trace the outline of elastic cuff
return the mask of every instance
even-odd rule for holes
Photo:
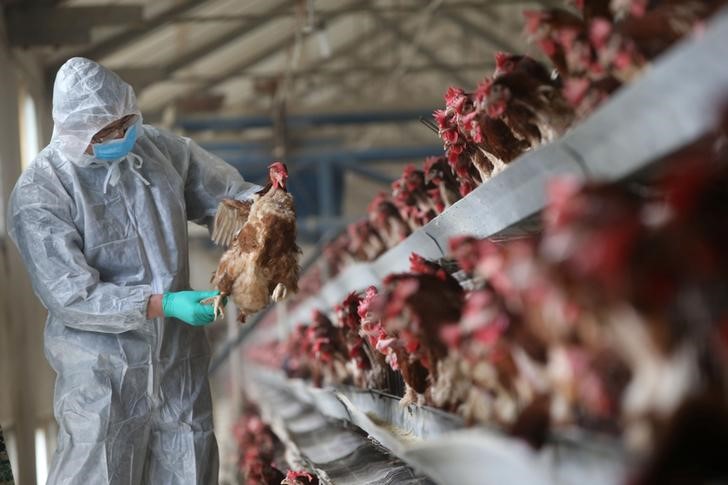
[[[139,290],[139,312],[140,310],[142,320],[147,320],[149,302],[151,297],[155,293],[151,287],[147,287]]]

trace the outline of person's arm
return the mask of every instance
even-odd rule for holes
[[[99,273],[88,264],[81,249],[83,244],[81,235],[73,223],[71,213],[72,202],[67,194],[48,179],[37,176],[25,183],[20,183],[12,195],[9,210],[10,234],[19,249],[38,297],[51,314],[62,320],[70,327],[82,330],[111,333],[118,333],[141,328],[149,323],[147,319],[149,299],[153,292],[150,285],[135,285],[121,286],[100,280]]]
[[[152,319],[157,318],[165,316],[164,315],[162,304],[162,299],[163,295],[159,294],[154,294],[149,297],[147,309],[147,318]]]
[[[188,150],[188,168],[185,181],[185,194],[188,219],[199,224],[209,224],[223,198],[233,198],[239,200],[245,200],[253,196],[261,187],[246,181],[236,169],[218,157],[206,151],[195,142],[189,139],[183,138]]]
[[[205,150],[189,138],[176,135],[164,129],[148,125],[144,125],[144,132],[166,156],[184,181],[184,194],[187,212],[187,219],[201,225],[210,226],[221,200],[228,198],[243,200],[251,198],[261,187],[244,180],[238,170],[221,159]]]
[[[213,305],[214,299],[220,295],[220,291],[180,291],[161,294],[155,294],[150,296],[147,311],[147,317],[151,319],[164,316],[176,318],[192,326],[204,326],[213,322],[216,317],[215,310]],[[222,298],[222,305],[226,304],[227,298]]]

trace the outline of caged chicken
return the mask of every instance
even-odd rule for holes
[[[578,119],[588,115],[624,83],[630,82],[637,78],[652,61],[685,36],[701,32],[706,19],[727,3],[723,0],[572,0],[580,15],[562,8],[524,11],[527,35],[554,64],[563,82],[563,95],[575,109]]]
[[[437,213],[440,214],[460,199],[458,180],[448,164],[447,158],[443,157],[430,157],[425,160],[424,167],[425,177],[427,185],[427,192]]]
[[[421,170],[417,169],[412,163],[405,167],[402,177],[392,184],[392,193],[395,203],[399,209],[402,216],[413,231],[429,222],[437,215],[436,208],[432,201],[428,196],[425,173]]]
[[[343,330],[335,325],[326,315],[318,310],[314,310],[312,317],[312,322],[307,328],[307,336],[313,358],[312,363],[313,382],[318,387],[346,382],[348,375],[346,365],[349,359],[349,353]]]
[[[268,425],[263,422],[257,408],[251,405],[246,405],[241,416],[233,429],[239,452],[239,472],[244,483],[251,485],[279,485],[285,477],[275,464],[276,450],[281,447],[279,441]]]
[[[414,402],[421,404],[426,401],[429,388],[438,378],[438,362],[446,356],[447,348],[439,337],[439,330],[443,325],[459,320],[465,294],[459,283],[441,266],[414,253],[410,257],[412,273],[390,274],[383,282],[383,290],[371,300],[366,320],[375,324],[384,335],[378,338],[376,349],[385,355],[387,363],[402,374],[405,385],[405,394],[400,404],[404,406]]]
[[[216,315],[222,315],[223,300],[230,295],[240,312],[239,321],[244,322],[247,315],[258,312],[270,303],[279,301],[296,292],[300,268],[298,261],[301,251],[296,242],[296,220],[293,198],[286,188],[288,173],[286,166],[280,162],[275,162],[269,166],[269,183],[255,195],[251,204],[225,200],[221,203],[215,219],[213,239],[218,244],[230,244],[212,278],[212,284],[220,291],[220,295],[212,299]]]
[[[392,200],[384,193],[380,193],[373,199],[368,207],[369,220],[387,247],[394,247],[411,233],[411,229],[401,215],[399,210]]]
[[[475,187],[505,169],[507,165],[528,150],[555,139],[566,131],[574,119],[574,111],[562,93],[559,79],[553,79],[547,67],[538,61],[527,56],[498,52],[495,57],[496,68],[492,76],[482,81],[474,92],[465,92],[462,88],[450,87],[445,94],[445,110],[435,110],[434,116],[440,137],[444,143],[448,161],[460,185],[459,192],[464,196]]]
[[[347,230],[348,234],[348,243],[347,250],[353,257],[355,261],[370,261],[375,259],[384,252],[386,248],[382,239],[374,228],[373,224],[368,219],[363,219],[349,225]]]
[[[336,308],[337,322],[343,333],[349,353],[349,366],[355,382],[359,387],[370,389],[385,389],[388,377],[387,366],[384,356],[376,350],[376,342],[371,333],[371,329],[365,330],[359,310],[365,297],[352,292]]]
[[[317,477],[306,471],[295,471],[289,470],[285,478],[281,483],[281,485],[317,485],[320,483]]]

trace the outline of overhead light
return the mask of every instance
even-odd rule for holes
[[[307,17],[306,22],[301,31],[304,35],[315,34],[319,49],[320,58],[328,58],[332,55],[332,51],[328,36],[326,29],[325,21],[316,15],[315,6],[315,0],[308,0],[306,5],[307,9]]]
[[[316,31],[316,35],[319,46],[319,51],[322,58],[330,58],[332,54],[332,51],[325,25],[321,22],[317,27]]]
[[[306,23],[301,31],[305,34],[313,33],[318,28],[316,20],[315,5],[315,0],[308,0],[306,6],[307,9],[306,14]]]

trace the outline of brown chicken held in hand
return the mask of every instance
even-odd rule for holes
[[[224,297],[231,296],[240,312],[240,320],[244,321],[247,315],[260,311],[272,301],[277,302],[296,292],[300,268],[298,261],[300,250],[296,243],[296,225],[295,210],[292,195],[286,190],[287,168],[282,162],[275,162],[269,166],[269,184],[255,195],[246,221],[242,228],[235,231],[231,246],[224,254],[212,279],[213,284],[221,293],[214,300],[216,314],[222,314],[221,306]],[[229,237],[223,233],[219,238],[224,241]]]

